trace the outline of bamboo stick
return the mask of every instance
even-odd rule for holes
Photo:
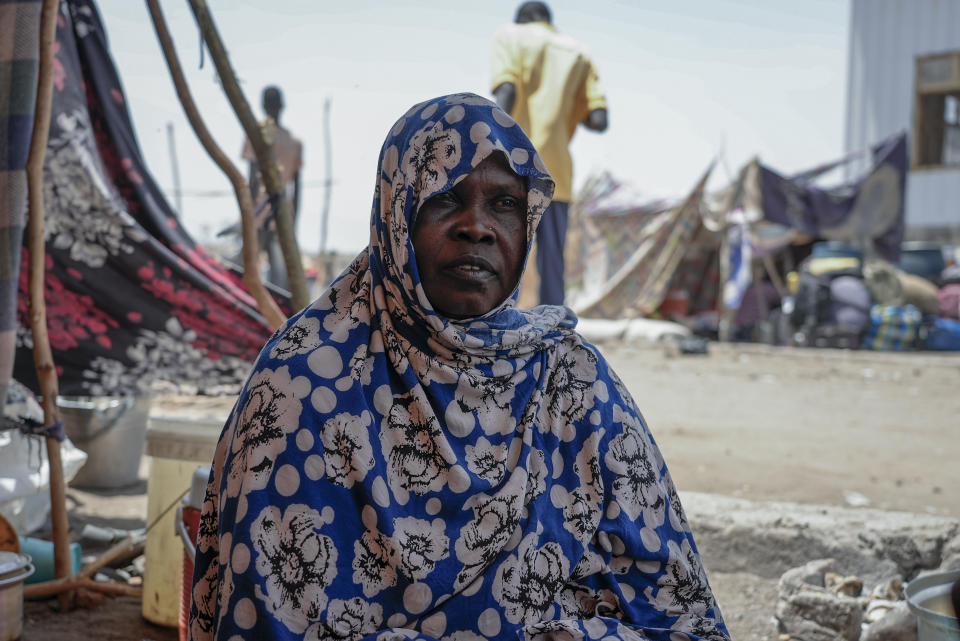
[[[72,591],[78,588],[86,588],[110,594],[119,594],[140,597],[142,593],[141,588],[137,587],[124,585],[114,581],[95,581],[91,579],[95,572],[119,559],[126,558],[139,554],[143,548],[143,543],[135,543],[133,537],[127,537],[110,548],[76,574],[25,586],[24,591],[25,598],[39,598]]]
[[[23,586],[23,598],[28,599],[35,599],[58,595],[62,595],[82,588],[107,594],[131,596],[142,599],[142,587],[132,586],[113,581],[98,581],[77,575]]]
[[[83,568],[74,578],[82,579],[91,578],[96,571],[120,559],[128,558],[138,555],[143,548],[143,543],[135,544],[133,537],[127,537],[114,545],[96,559]]]
[[[54,49],[59,0],[43,0],[40,22],[40,43],[37,96],[31,142],[26,169],[29,199],[28,214],[28,247],[29,319],[34,345],[34,361],[42,396],[45,426],[50,427],[61,422],[57,405],[58,381],[49,340],[44,295],[45,267],[43,181],[43,165],[48,140],[52,101]],[[66,508],[65,486],[59,440],[48,435],[45,440],[49,465],[51,512],[53,534],[55,577],[67,577],[71,571],[68,534],[69,530]],[[61,611],[67,611],[71,606],[73,595],[71,591],[61,592],[59,599]]]
[[[243,278],[271,329],[275,329],[284,322],[286,318],[262,282],[258,271],[258,241],[254,218],[254,208],[247,181],[217,143],[207,128],[193,98],[187,83],[162,11],[157,0],[146,0],[157,36],[181,105],[194,132],[206,151],[231,182],[240,209],[242,237]]]
[[[279,243],[283,254],[294,307],[301,308],[309,304],[309,295],[306,285],[289,202],[285,195],[273,147],[266,142],[259,125],[238,83],[226,50],[205,0],[188,0],[219,76],[221,84],[254,150],[267,193],[277,204],[276,226]]]

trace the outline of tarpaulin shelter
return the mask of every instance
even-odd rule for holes
[[[628,318],[651,315],[659,309],[670,292],[683,292],[689,312],[720,311],[722,290],[727,289],[726,306],[736,308],[750,276],[742,277],[752,258],[777,253],[792,244],[817,239],[845,240],[866,247],[869,253],[891,261],[897,260],[904,231],[904,203],[905,179],[908,166],[906,135],[901,133],[872,149],[872,167],[856,180],[833,187],[819,187],[816,179],[852,160],[852,156],[788,177],[755,160],[743,168],[736,182],[715,194],[704,194],[702,180],[685,199],[643,199],[628,185],[606,174],[588,181],[574,208],[574,255],[570,257],[571,306],[583,317]]]
[[[41,4],[38,0],[0,3],[0,42],[8,43],[0,49],[0,66],[6,73],[0,75],[0,236],[6,241],[0,244],[0,408],[4,403],[13,369],[18,320],[16,312],[17,306],[20,247],[26,225],[28,198],[26,168],[34,119],[39,61],[39,31]]]
[[[656,200],[635,204],[628,202],[633,192],[607,174],[590,183],[579,201],[575,217],[581,250],[571,263],[571,282],[580,285],[579,294],[571,297],[571,306],[584,317],[625,318],[649,315],[659,307],[681,262],[705,233],[701,211],[704,206],[704,187],[710,173],[709,168],[687,198],[682,201]]]
[[[103,25],[93,0],[63,0],[58,16],[53,107],[44,173],[47,268],[45,282],[49,332],[62,395],[122,395],[143,393],[159,380],[184,390],[207,392],[238,387],[270,330],[240,279],[195,243],[184,229],[152,177],[140,151],[118,74],[111,58]],[[30,334],[27,321],[26,250],[24,246],[20,265],[15,378],[35,387]]]

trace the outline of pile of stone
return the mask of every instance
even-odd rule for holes
[[[858,576],[839,573],[835,559],[814,560],[784,573],[779,582],[779,596],[775,614],[782,641],[796,640],[813,641],[916,641],[917,627],[915,616],[907,607],[903,592],[903,580],[898,574],[866,590],[863,581]]]
[[[772,579],[779,577],[779,595],[774,614],[781,641],[917,641],[916,620],[904,601],[903,590],[908,581],[929,572],[960,569],[960,522],[955,518],[869,509],[806,505],[781,502],[756,502],[708,494],[682,493],[682,499],[704,558],[711,571],[746,572]]]

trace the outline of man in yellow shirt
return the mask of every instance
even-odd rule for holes
[[[518,8],[514,23],[501,26],[494,36],[492,63],[492,88],[497,103],[514,118],[527,133],[556,182],[553,202],[543,217],[537,231],[537,266],[540,277],[540,304],[562,304],[564,293],[564,250],[569,204],[572,199],[572,161],[568,146],[579,124],[598,132],[607,129],[607,105],[596,71],[585,46],[572,38],[556,31],[553,25],[549,8],[542,2],[526,2]]]

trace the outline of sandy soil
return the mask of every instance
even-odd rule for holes
[[[857,492],[869,499],[871,507],[911,512],[924,512],[959,517],[960,459],[960,355],[880,354],[834,350],[780,349],[754,345],[712,345],[709,357],[675,356],[673,351],[650,347],[600,346],[637,400],[681,490],[709,492],[757,500],[779,500],[843,506],[846,492]]]
[[[608,344],[600,347],[636,397],[681,490],[707,492],[760,500],[780,500],[841,506],[854,491],[875,508],[960,516],[957,490],[960,486],[960,393],[960,357],[919,354],[877,354],[823,350],[774,349],[761,346],[711,346],[709,356],[681,356],[668,344]],[[54,612],[52,601],[27,603],[24,640],[86,641],[94,629],[100,639],[174,641],[177,630],[155,627],[141,620],[139,604],[134,598],[109,599],[93,610],[80,609],[65,615]],[[709,576],[734,638],[755,641],[777,639],[771,619],[777,594],[776,582],[747,573],[714,573]],[[86,521],[126,528],[143,526],[146,510],[145,483],[108,495],[69,489],[71,524]],[[710,559],[723,554],[723,550],[702,550],[709,570]]]

